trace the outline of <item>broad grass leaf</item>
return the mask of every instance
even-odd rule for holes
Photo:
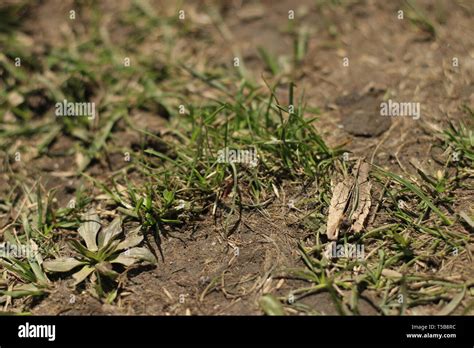
[[[108,226],[104,228],[99,232],[98,239],[98,244],[99,248],[103,248],[102,247],[107,245],[110,241],[114,240],[122,231],[122,218],[119,216],[114,219]]]
[[[466,287],[464,287],[462,291],[460,293],[453,297],[453,298],[437,315],[445,316],[451,314],[456,309],[463,299],[465,295],[466,291]]]
[[[43,286],[47,286],[49,282],[49,280],[46,276],[41,267],[36,261],[33,261],[29,260],[29,263],[31,268],[35,275],[37,280],[38,280],[38,284],[42,285]]]
[[[156,259],[154,255],[150,251],[148,248],[142,247],[136,247],[127,250],[123,252],[115,259],[111,262],[120,263],[128,266],[138,261],[145,261],[149,262],[153,264],[156,263]]]
[[[82,269],[74,274],[73,275],[74,281],[75,279],[74,285],[76,285],[80,283],[86,279],[95,269],[94,267],[88,266],[84,266]]]
[[[41,289],[32,284],[23,284],[13,288],[12,290],[8,291],[0,291],[0,295],[2,295],[9,296],[13,298],[17,298],[27,296],[31,296],[40,295],[44,293],[45,292]]]
[[[134,247],[140,243],[143,239],[143,236],[139,234],[140,229],[141,227],[139,226],[126,235],[125,240],[119,243],[116,249],[118,250],[122,250],[127,249]]]
[[[64,258],[60,258],[53,260],[44,261],[43,263],[43,267],[46,271],[51,272],[67,272],[83,264],[84,263],[74,258],[66,257]]]
[[[282,305],[278,299],[277,299],[272,295],[265,295],[260,298],[259,304],[262,309],[265,313],[266,314],[272,316],[281,316],[285,315],[285,313]]]
[[[81,225],[78,230],[78,232],[84,240],[87,246],[90,251],[97,251],[98,249],[97,243],[96,241],[98,232],[101,226],[100,224],[100,220],[97,214],[92,210],[85,214],[84,219],[85,220]]]

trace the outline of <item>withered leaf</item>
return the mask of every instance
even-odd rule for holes
[[[371,197],[370,193],[371,189],[371,184],[369,180],[369,171],[370,167],[368,163],[364,162],[359,162],[359,166],[357,178],[357,188],[358,192],[357,199],[357,205],[352,213],[351,219],[352,221],[352,225],[351,230],[357,233],[361,231],[363,227],[365,221],[369,213],[371,205]]]
[[[353,178],[347,178],[346,181],[341,182],[336,185],[333,191],[333,195],[331,199],[328,216],[327,227],[327,235],[330,240],[336,240],[339,234],[340,226],[343,220],[350,194],[353,183]]]
[[[370,189],[371,191],[371,184],[368,176],[370,167],[369,164],[359,159],[353,169],[351,176],[346,177],[334,187],[333,194],[331,200],[328,214],[327,229],[327,235],[330,240],[337,240],[344,221],[350,224],[350,231],[360,232],[369,213],[371,204]]]

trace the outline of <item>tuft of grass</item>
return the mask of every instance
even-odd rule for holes
[[[424,204],[436,213],[441,219],[444,223],[448,225],[452,225],[454,223],[445,215],[441,211],[422,190],[422,189],[412,182],[394,173],[389,171],[385,171],[381,168],[374,165],[379,172],[395,181],[400,184],[404,186],[404,187],[412,192],[420,198]]]
[[[446,144],[451,148],[451,162],[458,162],[462,166],[472,168],[474,161],[474,134],[473,130],[468,128],[462,121],[456,124],[452,121],[449,121],[449,128],[443,131]],[[468,116],[474,121],[474,111],[466,105],[464,105],[463,109]]]
[[[436,38],[436,29],[433,23],[427,16],[419,7],[414,0],[405,0],[405,3],[407,6],[408,13],[407,14],[410,21],[421,30],[429,34],[432,39]]]
[[[258,51],[260,55],[268,70],[275,76],[277,76],[280,72],[280,67],[277,58],[269,52],[263,47],[258,47]]]

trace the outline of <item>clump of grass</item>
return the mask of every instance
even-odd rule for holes
[[[61,208],[57,206],[54,190],[46,191],[37,183],[30,188],[19,177],[17,185],[12,187],[12,194],[4,201],[5,209],[16,212],[15,217],[8,225],[3,227],[3,239],[0,251],[0,270],[2,274],[0,293],[7,298],[12,298],[36,296],[40,296],[48,293],[53,284],[45,272],[43,259],[52,256],[61,246],[62,235],[57,233],[78,226],[78,213],[89,202],[81,190],[78,190],[73,205]]]
[[[161,152],[147,147],[142,154],[137,154],[140,170],[149,180],[143,189],[128,183],[126,190],[112,192],[108,189],[109,196],[132,216],[139,218],[143,225],[157,227],[164,223],[179,223],[186,213],[195,214],[211,207],[214,214],[218,207],[232,214],[246,208],[258,206],[275,198],[275,188],[285,179],[294,180],[306,177],[321,178],[331,170],[335,158],[340,154],[340,150],[329,149],[312,125],[313,120],[304,118],[304,105],[293,100],[293,85],[290,85],[290,99],[282,106],[273,93],[266,95],[260,91],[244,84],[237,92],[233,101],[211,104],[198,109],[191,109],[186,115],[179,115],[180,131],[169,129],[166,145]],[[219,152],[227,148],[239,151],[252,149],[258,157],[258,165],[217,160]],[[158,141],[164,141],[155,135]]]
[[[456,124],[452,121],[449,121],[449,129],[444,130],[443,134],[445,139],[445,143],[451,150],[451,161],[454,165],[458,165],[462,167],[472,168],[472,164],[474,163],[474,134],[473,130],[469,128],[462,122]],[[463,108],[466,114],[474,121],[474,111],[469,106],[465,105]]]
[[[0,288],[0,294],[7,297],[14,298],[29,296],[39,296],[45,294],[49,289],[51,284],[42,267],[43,261],[37,245],[32,239],[29,244],[22,244],[10,234],[5,234],[5,240],[2,244],[0,252],[0,266],[4,269],[2,282]]]

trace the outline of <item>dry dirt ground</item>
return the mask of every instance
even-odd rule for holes
[[[296,85],[296,99],[303,96],[308,108],[318,108],[319,114],[313,125],[330,147],[343,146],[352,158],[359,157],[399,174],[416,173],[413,158],[433,174],[442,167],[435,159],[444,152],[435,146],[439,140],[434,133],[447,127],[449,120],[472,122],[461,109],[462,105],[474,106],[474,60],[473,3],[469,1],[416,1],[417,6],[434,22],[436,33],[408,19],[408,9],[403,20],[398,18],[398,11],[408,5],[401,1],[277,1],[256,1],[194,2],[188,1],[170,5],[168,1],[145,1],[158,16],[172,16],[184,8],[189,29],[169,43],[172,59],[191,63],[197,71],[219,71],[228,76],[234,75],[233,58],[238,56],[245,65],[246,73],[259,85],[275,81],[259,53],[259,47],[277,58],[282,70],[291,63],[294,50],[294,35],[288,27],[294,24],[307,39],[305,53],[291,75]],[[224,232],[224,217],[207,212],[183,225],[167,229],[160,236],[149,232],[146,243],[157,255],[157,265],[131,268],[116,300],[110,304],[94,297],[84,289],[72,287],[67,277],[58,277],[46,296],[16,300],[7,310],[28,311],[34,314],[72,315],[83,314],[191,315],[202,314],[263,314],[259,301],[263,293],[285,296],[295,289],[306,286],[304,281],[282,276],[286,270],[304,267],[298,245],[315,238],[303,225],[301,211],[292,208],[289,202],[303,199],[313,191],[302,184],[283,183],[280,196],[262,209],[243,211],[235,230],[228,234]],[[0,180],[0,191],[6,196],[18,177],[30,184],[39,181],[45,190],[56,189],[57,206],[65,206],[82,186],[91,198],[104,193],[86,177],[70,175],[78,156],[70,151],[75,146],[73,137],[65,135],[57,138],[44,155],[37,157],[33,150],[25,153],[21,162],[11,162],[11,171],[3,171]],[[73,1],[41,1],[17,16],[22,39],[32,44],[34,54],[43,55],[53,47],[72,47],[71,38],[80,43],[94,29],[92,23],[93,11]],[[145,24],[139,22],[122,24],[118,19],[132,7],[132,1],[104,1],[99,5],[103,25],[111,44],[133,51],[133,57],[156,57],[156,71],[171,58],[162,52],[163,41],[174,35],[172,25],[169,32],[161,32],[161,27],[149,30],[140,42],[133,42],[128,35]],[[120,120],[114,127],[108,140],[110,152],[88,165],[84,173],[105,183],[124,166],[121,153],[112,149],[140,147],[143,137]],[[192,79],[187,72],[173,68],[162,82],[163,90],[171,90],[175,76],[182,81],[166,101],[172,106],[182,97],[200,106],[202,100],[221,97],[208,84]],[[130,116],[135,126],[156,134],[166,129],[169,116],[165,109],[152,107],[147,110],[129,109]],[[302,313],[335,314],[339,313],[329,292],[320,292],[300,299],[301,308],[286,308],[288,314]],[[420,102],[420,118],[406,117],[380,118],[379,105],[387,96],[394,100]],[[466,253],[440,270],[471,286],[474,273],[471,244]],[[455,194],[454,209],[473,213],[473,180],[471,176]],[[369,290],[359,299],[359,314],[379,314],[376,304],[385,295]],[[91,87],[93,100],[104,103],[114,99],[114,91],[105,90],[105,84]],[[433,302],[409,310],[406,314],[433,314],[440,310]],[[22,137],[14,141],[14,148],[36,148],[39,144],[35,137]],[[282,77],[276,92],[279,99],[287,101],[289,78]],[[137,186],[148,180],[138,171],[131,171],[127,178]],[[368,231],[387,222],[386,216],[369,217]],[[2,230],[16,217],[13,211],[0,217]],[[457,313],[462,312],[473,301],[468,291]],[[71,22],[67,15],[72,7],[78,9],[76,22]],[[288,13],[291,9],[295,14],[295,23],[289,23]],[[32,124],[44,117],[49,117],[47,113],[33,117]],[[3,153],[5,163],[12,151]],[[457,225],[458,232],[470,234]],[[138,78],[130,76],[131,85]]]

